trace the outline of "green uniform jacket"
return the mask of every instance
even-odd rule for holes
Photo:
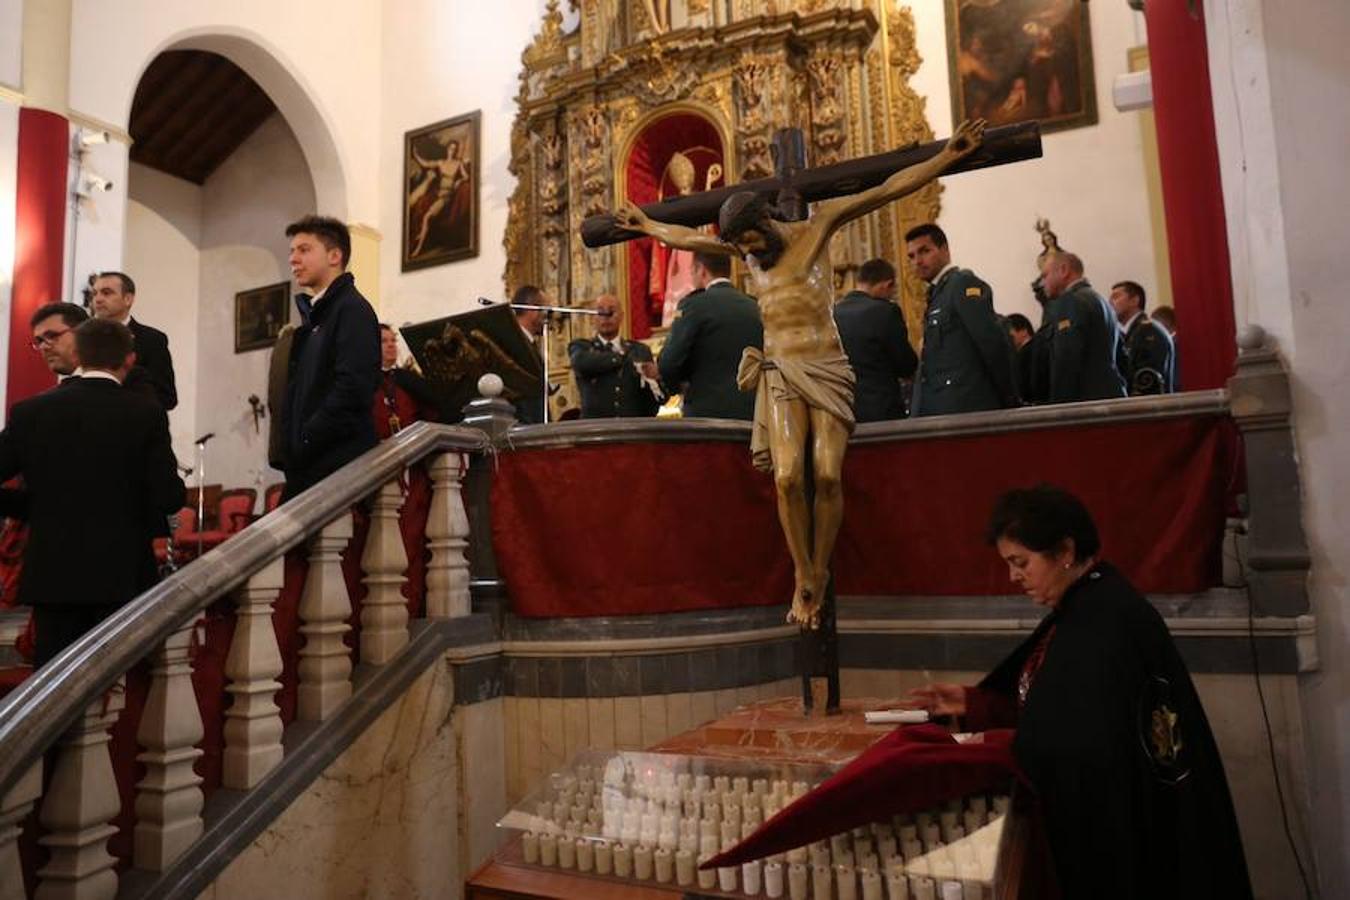
[[[1059,403],[1117,398],[1126,396],[1124,382],[1116,367],[1115,352],[1119,329],[1113,314],[1087,280],[1082,279],[1061,295],[1050,300],[1046,307],[1041,333],[1045,353],[1043,365],[1048,366],[1048,402]]]
[[[1011,341],[995,315],[990,287],[969,270],[952,267],[930,287],[924,322],[924,342],[913,404],[913,416],[928,416],[998,409],[1018,405]]]
[[[862,291],[852,291],[834,306],[834,317],[845,352],[857,378],[854,404],[856,421],[865,422],[898,419],[905,415],[900,380],[914,375],[918,360],[908,340],[903,314],[897,305],[887,300],[873,297]]]
[[[569,343],[569,357],[581,397],[581,418],[643,417],[654,416],[660,405],[655,396],[642,382],[635,364],[652,361],[651,350],[639,341],[622,340],[623,353],[614,352],[609,343],[598,337],[578,339]]]
[[[743,350],[748,346],[763,348],[763,328],[760,313],[755,301],[726,282],[720,282],[706,289],[689,294],[679,304],[680,314],[673,324],[658,361],[662,383],[673,393],[683,387],[683,416],[751,420],[754,412],[754,392],[741,392],[735,381]]]

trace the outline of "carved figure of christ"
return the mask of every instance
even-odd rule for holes
[[[877,187],[818,203],[807,222],[783,222],[772,217],[770,204],[760,195],[746,191],[730,195],[719,212],[719,236],[651,219],[633,204],[624,204],[616,213],[617,224],[678,249],[742,257],[748,268],[765,327],[762,359],[749,349],[742,361],[740,382],[743,391],[767,378],[771,388],[757,393],[755,425],[766,433],[769,466],[775,481],[779,517],[794,566],[795,587],[788,621],[816,628],[829,578],[829,563],[842,518],[842,463],[852,426],[852,378],[833,318],[832,272],[827,253],[831,236],[845,224],[920,189],[977,148],[983,140],[985,122],[963,122],[940,152],[923,162],[897,171]],[[811,471],[807,473],[808,446]]]

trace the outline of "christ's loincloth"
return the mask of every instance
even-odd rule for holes
[[[855,376],[846,356],[840,355],[805,361],[766,359],[761,349],[746,347],[737,374],[737,385],[743,391],[755,390],[756,394],[751,443],[752,463],[760,471],[771,472],[773,467],[768,436],[771,404],[785,404],[794,400],[801,400],[809,407],[824,411],[844,423],[851,433],[855,423],[853,408]]]

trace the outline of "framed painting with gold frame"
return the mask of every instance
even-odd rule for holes
[[[480,112],[476,111],[407,132],[404,139],[402,242],[402,271],[408,271],[475,257],[479,253],[480,159]]]
[[[953,122],[984,117],[992,127],[1037,120],[1045,132],[1092,125],[1098,122],[1088,6],[1079,0],[946,0],[948,43]]]
[[[272,347],[281,328],[289,321],[290,282],[281,282],[274,284],[240,292],[235,295],[235,354]]]

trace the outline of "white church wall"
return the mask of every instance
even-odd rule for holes
[[[521,52],[537,31],[544,7],[543,0],[509,0],[493,3],[445,3],[438,0],[402,0],[397,4],[385,4],[382,43],[386,65],[382,66],[379,182],[381,193],[381,302],[386,317],[396,322],[419,321],[468,309],[478,296],[502,297],[505,254],[501,244],[514,179],[507,170]],[[478,257],[409,273],[401,273],[402,183],[403,133],[453,116],[482,109],[482,187]]]
[[[1344,52],[1350,41],[1350,8],[1341,0],[1306,0],[1292,16],[1287,5],[1266,0],[1208,0],[1206,14],[1230,235],[1236,245],[1234,275],[1238,323],[1259,323],[1275,335],[1292,372],[1297,448],[1303,487],[1304,520],[1312,557],[1310,594],[1317,625],[1320,670],[1300,679],[1310,778],[1308,803],[1323,897],[1350,896],[1350,748],[1350,500],[1350,482],[1343,476],[1350,453],[1350,360],[1345,351],[1350,311],[1344,297],[1350,266],[1343,243],[1350,232],[1350,209],[1344,201],[1346,148],[1350,147],[1350,66]]]
[[[1129,278],[1142,284],[1151,297],[1156,295],[1156,266],[1138,113],[1117,113],[1112,102],[1112,79],[1127,70],[1126,51],[1142,42],[1134,16],[1125,3],[1091,3],[1090,14],[1098,125],[1044,135],[1044,157],[1037,160],[945,179],[940,222],[950,237],[954,262],[973,269],[992,286],[996,309],[1002,313],[1021,312],[1039,323],[1040,311],[1029,290],[1041,244],[1033,226],[1038,217],[1049,218],[1064,247],[1084,257],[1088,278],[1105,294],[1113,282]],[[944,3],[911,1],[922,64],[911,83],[927,101],[927,116],[936,134],[945,138],[953,129]]]
[[[72,158],[71,171],[72,186],[84,194],[67,207],[67,244],[64,258],[63,299],[78,303],[82,302],[81,289],[87,286],[88,275],[96,271],[120,269],[123,264],[129,146],[117,139],[85,148],[78,163]],[[86,175],[101,179],[109,186],[105,188],[86,181]],[[81,132],[81,127],[72,122],[70,129],[73,143]]]
[[[171,435],[176,455],[186,465],[193,465],[193,442],[198,435],[197,424],[198,396],[198,354],[197,349],[203,190],[198,185],[135,163],[129,167],[125,249],[123,268],[137,283],[137,296],[134,312],[137,319],[165,332],[173,358],[179,406],[169,413]]]
[[[306,142],[305,150],[326,185],[336,179],[342,189],[327,192],[330,197],[341,195],[346,208],[323,210],[359,222],[374,222],[378,214],[378,134],[376,129],[380,56],[380,3],[375,0],[351,0],[337,4],[323,0],[239,0],[228,4],[133,0],[109,4],[100,0],[72,0],[70,107],[81,114],[126,127],[138,79],[155,55],[170,47],[198,47],[227,53],[266,89]],[[330,136],[335,151],[332,160],[316,150]]]
[[[197,426],[200,433],[214,432],[215,438],[208,444],[207,481],[231,487],[252,487],[259,490],[282,477],[267,465],[267,418],[256,429],[248,398],[253,393],[266,402],[269,350],[234,353],[234,299],[237,292],[289,280],[288,245],[284,226],[314,209],[314,187],[298,142],[281,116],[273,115],[207,179],[203,187],[203,206],[197,352],[198,359]]]
[[[0,98],[0,321],[8,322],[11,308],[13,271],[15,259],[16,222],[16,176],[19,106]],[[9,328],[0,328],[0,352],[9,353]],[[0,397],[4,397],[7,384],[7,366],[0,369]],[[4,410],[0,408],[0,421],[3,421]]]
[[[20,86],[22,70],[22,40],[23,0],[0,0],[0,84],[18,90]]]

